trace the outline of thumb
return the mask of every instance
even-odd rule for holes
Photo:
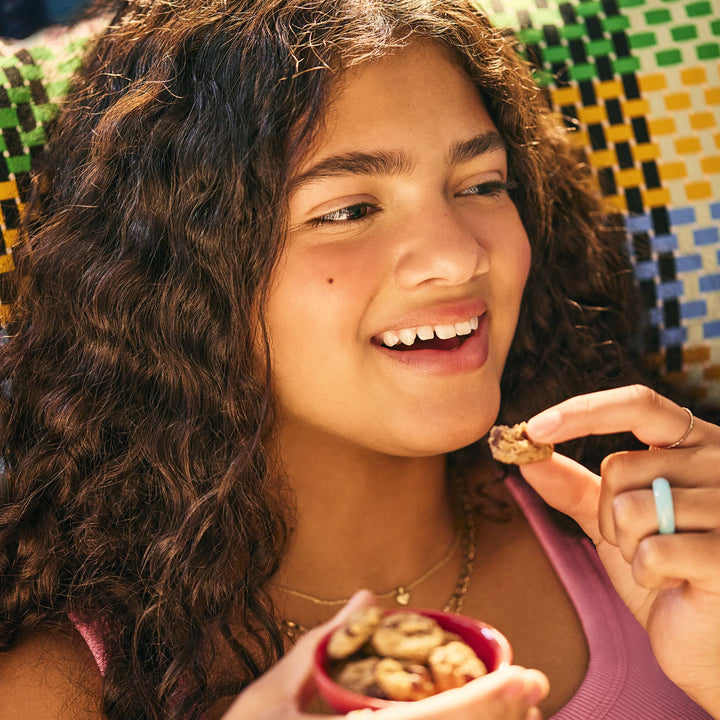
[[[376,604],[375,597],[369,590],[360,590],[354,594],[343,608],[329,620],[307,632],[298,642],[295,647],[285,658],[293,661],[295,690],[300,707],[304,707],[316,694],[316,689],[309,670],[312,666],[314,656],[318,646],[324,637],[333,630],[341,626],[355,610]]]
[[[525,479],[549,505],[573,518],[596,544],[601,540],[598,521],[598,508],[601,478],[567,456],[555,453],[548,459],[520,466],[520,471]]]
[[[278,662],[269,670],[252,683],[239,695],[223,717],[223,720],[282,718],[290,719],[303,717],[312,720],[315,716],[307,715],[301,712],[304,700],[314,694],[311,675],[315,651],[323,637],[335,627],[341,624],[348,614],[359,607],[374,604],[374,597],[369,591],[360,591],[354,595],[345,607],[330,621],[311,630]]]

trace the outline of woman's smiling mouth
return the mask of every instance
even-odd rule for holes
[[[399,364],[399,366],[419,372],[425,375],[449,376],[476,371],[485,364],[488,358],[490,336],[488,312],[483,312],[465,320],[450,324],[409,326],[400,330],[384,331],[371,339],[371,345],[387,359]]]
[[[373,344],[397,351],[418,350],[453,350],[459,347],[479,327],[479,316],[474,316],[466,320],[451,324],[427,325],[405,328],[395,331],[391,330],[385,331],[372,339]]]

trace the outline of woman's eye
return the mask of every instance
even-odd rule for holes
[[[509,181],[489,181],[472,186],[460,192],[459,196],[472,196],[499,197],[515,187],[515,184]]]
[[[312,221],[314,225],[321,225],[337,223],[343,223],[363,220],[377,208],[366,203],[359,203],[347,207],[338,209],[317,218]]]

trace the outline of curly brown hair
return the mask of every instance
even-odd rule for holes
[[[3,459],[7,467],[0,514],[0,650],[11,649],[35,628],[66,626],[69,617],[94,622],[107,652],[103,707],[108,718],[198,718],[266,670],[283,652],[282,630],[265,588],[286,548],[291,503],[269,450],[273,429],[269,367],[250,350],[266,341],[261,310],[286,231],[287,179],[321,123],[334,78],[349,66],[382,56],[420,35],[445,45],[478,88],[508,147],[513,196],[531,240],[533,259],[518,330],[503,382],[503,417],[513,421],[573,393],[618,382],[624,371],[622,344],[631,328],[623,304],[632,282],[620,235],[604,225],[586,167],[576,159],[516,51],[467,0],[128,0],[117,5],[111,27],[92,46],[57,125],[27,213],[23,240],[15,249],[19,295],[0,360]]]

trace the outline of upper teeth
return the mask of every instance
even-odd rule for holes
[[[405,345],[409,346],[413,344],[417,338],[424,340],[429,340],[436,336],[440,339],[449,339],[456,336],[467,335],[478,328],[479,322],[479,318],[476,316],[467,320],[452,324],[431,326],[427,325],[411,328],[406,328],[395,331],[391,330],[382,333],[382,341],[385,346],[392,347],[401,342]]]

